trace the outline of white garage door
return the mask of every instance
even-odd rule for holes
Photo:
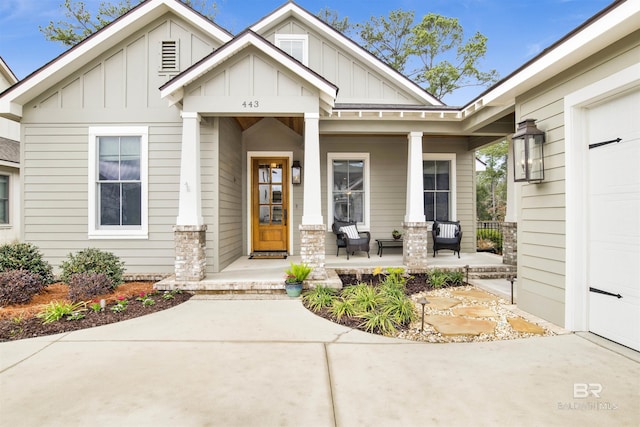
[[[589,295],[589,330],[597,334],[640,351],[640,89],[635,91],[609,99],[590,109],[588,114],[589,156],[589,245],[588,251]],[[619,142],[608,143],[619,138]]]

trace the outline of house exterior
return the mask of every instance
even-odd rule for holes
[[[596,299],[587,282],[623,264],[614,278],[637,277],[638,233],[638,167],[614,168],[618,159],[628,166],[637,163],[638,82],[640,4],[619,0],[462,108],[447,106],[294,3],[288,2],[235,37],[176,0],[148,0],[0,95],[0,116],[21,122],[22,186],[22,239],[37,244],[55,266],[69,253],[89,245],[114,252],[125,261],[129,272],[175,273],[178,285],[197,288],[199,280],[221,270],[240,257],[261,251],[295,254],[314,267],[315,278],[323,278],[325,255],[337,250],[331,228],[334,218],[357,221],[359,229],[370,231],[373,239],[388,238],[393,229],[404,228],[403,263],[413,272],[429,267],[429,228],[434,218],[460,221],[464,232],[462,252],[475,252],[475,149],[513,134],[517,121],[534,118],[545,135],[545,179],[540,183],[510,184],[509,220],[517,225],[519,305],[525,310],[573,330],[593,330],[612,309],[621,315],[600,333],[634,348],[638,329],[624,330],[638,315],[638,284],[624,287],[623,310]],[[602,152],[624,150],[591,161],[586,140],[610,138],[609,133],[630,142],[604,147]],[[585,184],[590,178],[608,183],[602,193],[590,193],[595,186]],[[624,223],[623,231],[605,225],[603,235],[593,234],[599,223]],[[611,209],[606,198],[617,193],[620,209]],[[616,187],[620,179],[630,185]]]
[[[20,235],[20,146],[19,142],[20,130],[20,124],[5,118],[0,118],[0,243],[10,242],[19,239]],[[0,56],[0,92],[14,84],[19,80]]]

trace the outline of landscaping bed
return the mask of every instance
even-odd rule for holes
[[[68,298],[69,288],[66,284],[58,283],[47,286],[28,303],[12,305],[0,308],[0,341],[17,340],[55,334],[109,324],[149,314],[170,308],[187,301],[192,295],[188,293],[173,293],[156,292],[153,288],[153,282],[127,282],[118,286],[114,292],[93,297],[80,313],[83,317],[69,320],[65,317],[47,324],[43,324],[43,320],[35,316],[46,309],[53,302],[70,303]],[[92,304],[99,304],[102,298],[105,302],[105,308],[95,312],[91,307]],[[112,308],[118,305],[125,308],[115,312]]]

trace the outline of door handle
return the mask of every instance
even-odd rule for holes
[[[288,216],[287,209],[284,209],[284,226],[288,226],[287,225]]]

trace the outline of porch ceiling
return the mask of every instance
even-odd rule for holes
[[[302,117],[275,117],[275,119],[279,121],[291,129],[299,135],[303,135],[303,129],[304,121]],[[251,127],[263,119],[265,117],[247,117],[241,116],[239,117],[235,117],[236,121],[242,129],[244,131]]]

